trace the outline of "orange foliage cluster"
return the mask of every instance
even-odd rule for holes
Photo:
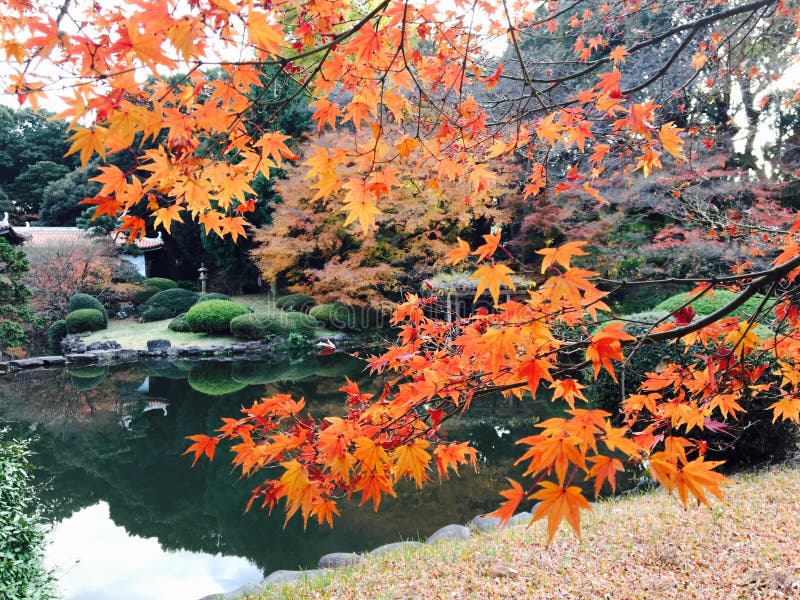
[[[349,303],[377,305],[401,298],[403,289],[441,271],[455,235],[469,233],[481,224],[504,224],[510,217],[503,207],[504,196],[511,193],[507,187],[512,169],[500,175],[491,189],[472,194],[468,182],[446,182],[440,186],[429,185],[434,174],[427,170],[415,171],[407,159],[397,159],[392,163],[397,172],[398,186],[373,217],[375,233],[363,239],[348,233],[341,213],[350,209],[343,201],[351,192],[344,189],[332,193],[329,200],[312,199],[314,191],[305,185],[306,171],[302,165],[287,167],[285,178],[275,182],[282,201],[275,206],[271,224],[254,232],[253,239],[259,245],[251,253],[265,281],[278,283],[293,292],[312,294],[321,301],[344,301]],[[324,135],[304,145],[301,149],[307,158],[305,165],[312,165],[326,159],[352,135],[341,131]],[[349,180],[357,171],[356,166],[344,164],[343,158],[324,166],[339,180]],[[372,185],[384,185],[376,180]]]
[[[136,237],[146,225],[132,210],[144,208],[168,232],[172,222],[189,216],[219,235],[243,236],[254,193],[250,183],[295,159],[285,136],[251,117],[254,104],[280,112],[288,100],[269,105],[276,78],[265,80],[265,66],[291,75],[311,98],[318,131],[348,128],[338,147],[320,147],[305,161],[313,201],[336,198],[345,213],[343,227],[356,223],[365,234],[375,231],[397,200],[416,218],[408,200],[411,174],[426,174],[425,190],[446,192],[446,185],[466,186],[474,199],[498,185],[497,158],[513,155],[531,164],[523,193],[533,197],[549,190],[550,154],[563,153],[576,159],[554,191],[575,190],[605,204],[601,183],[614,175],[605,170],[612,157],[625,175],[639,169],[646,177],[668,159],[684,162],[686,132],[661,118],[656,100],[636,94],[657,82],[684,51],[709,88],[739,72],[736,58],[747,54],[749,32],[795,32],[797,9],[778,0],[665,5],[627,0],[587,3],[463,2],[431,4],[384,0],[374,3],[320,0],[255,2],[248,0],[133,0],[123,3],[7,0],[0,18],[0,50],[16,68],[3,87],[35,106],[41,97],[59,87],[69,107],[60,114],[72,122],[71,149],[85,164],[94,153],[102,158],[163,136],[164,142],[141,153],[131,171],[102,167],[95,214],[121,215],[122,229]],[[369,363],[373,371],[393,371],[398,378],[376,399],[347,384],[347,416],[319,420],[303,415],[304,401],[281,395],[255,402],[240,419],[226,418],[218,436],[193,435],[190,453],[212,457],[220,439],[233,440],[234,462],[248,476],[270,465],[276,475],[256,487],[252,500],[271,507],[284,500],[288,514],[330,523],[341,495],[355,495],[377,507],[403,477],[423,486],[435,464],[440,477],[477,457],[468,444],[441,439],[441,422],[467,409],[476,396],[496,391],[523,397],[548,384],[555,400],[570,404],[566,416],[539,424],[537,433],[522,440],[530,487],[513,483],[498,514],[506,519],[525,497],[541,500],[533,519],[548,518],[550,538],[564,518],[578,532],[581,511],[589,506],[573,479],[579,471],[600,490],[623,468],[646,460],[655,479],[686,502],[691,495],[703,503],[725,483],[691,433],[740,413],[753,393],[773,395],[772,419],[800,420],[800,341],[795,291],[800,259],[799,220],[788,230],[760,231],[779,254],[765,273],[742,273],[713,282],[742,289],[729,311],[758,291],[768,291],[760,318],[772,307],[774,336],[761,340],[751,320],[724,319],[724,312],[688,322],[685,313],[635,341],[615,323],[596,325],[608,308],[593,272],[570,264],[583,251],[580,243],[545,252],[544,281],[524,302],[497,303],[501,285],[512,287],[512,267],[499,260],[500,234],[489,235],[477,250],[463,241],[447,258],[451,264],[474,258],[479,290],[491,293],[495,308],[450,324],[428,317],[424,309],[434,300],[411,295],[394,313],[399,342]],[[589,366],[612,374],[634,344],[680,339],[703,347],[648,378],[639,391],[625,400],[625,424],[613,425],[607,412],[575,406],[583,397],[575,372]],[[561,63],[545,69],[509,73],[486,55],[491,37],[509,40],[520,55],[521,35],[575,39]],[[660,60],[643,82],[625,86],[628,65],[647,53]],[[640,16],[654,23],[666,13],[660,33],[646,36],[627,24]],[[653,52],[661,40],[675,40],[675,54]],[[766,378],[764,355],[777,360],[776,378]],[[218,65],[227,76],[210,78],[202,68]],[[518,82],[521,91],[509,97],[501,82]],[[158,73],[182,71],[186,74],[169,81]]]

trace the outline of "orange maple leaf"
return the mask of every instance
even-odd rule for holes
[[[426,472],[427,466],[431,459],[431,455],[426,450],[430,444],[427,440],[417,439],[410,443],[398,446],[392,453],[392,458],[395,462],[394,469],[395,476],[411,476],[414,480],[418,488],[421,488],[424,481],[429,478]]]
[[[363,232],[366,233],[372,228],[376,226],[375,215],[382,213],[377,207],[374,197],[369,189],[367,181],[359,178],[351,178],[341,186],[349,190],[345,197],[345,204],[342,209],[347,215],[344,225],[346,226],[358,220]]]
[[[476,302],[483,292],[488,288],[494,303],[498,304],[501,284],[504,284],[512,290],[516,289],[510,275],[514,272],[504,264],[496,264],[494,265],[485,265],[477,269],[470,277],[478,280],[476,292],[474,300]]]
[[[506,478],[512,488],[506,490],[500,491],[499,494],[507,499],[500,508],[493,512],[485,515],[491,517],[499,517],[501,520],[501,524],[507,523],[514,514],[520,503],[525,497],[525,492],[519,483],[510,478]]]
[[[192,466],[194,466],[200,457],[204,454],[211,460],[213,459],[219,439],[215,437],[211,437],[203,434],[193,435],[186,438],[195,442],[182,453],[185,454],[194,453],[194,458]]]
[[[587,459],[594,464],[587,474],[587,478],[595,477],[594,488],[595,496],[598,496],[603,484],[607,481],[614,492],[616,485],[616,472],[624,471],[624,467],[619,459],[602,455],[597,456],[592,456]]]
[[[471,252],[469,244],[458,236],[457,241],[459,246],[449,252],[446,257],[446,264],[451,265],[455,265],[457,264],[469,256]]]
[[[671,121],[666,123],[660,128],[659,135],[663,148],[678,159],[684,159],[683,148],[684,140],[677,135],[683,130],[675,126],[674,127],[674,122]]]
[[[548,545],[553,539],[561,521],[565,518],[580,539],[581,535],[580,528],[580,509],[586,509],[591,510],[591,506],[582,494],[581,489],[575,486],[564,487],[552,482],[544,481],[539,484],[542,489],[532,495],[533,498],[541,501],[533,514],[532,522],[548,517]]]
[[[470,462],[474,468],[477,468],[477,453],[476,449],[469,446],[469,442],[454,442],[449,444],[439,444],[434,450],[434,454],[440,479],[443,477],[448,479],[448,471],[452,468],[455,473],[458,474],[458,466]]]
[[[573,256],[584,256],[588,254],[582,250],[582,246],[586,245],[587,241],[577,241],[575,242],[569,242],[556,248],[546,248],[536,251],[536,253],[544,256],[541,268],[541,273],[544,274],[547,269],[555,263],[559,264],[566,269],[570,269],[570,261]]]

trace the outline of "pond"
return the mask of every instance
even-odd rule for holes
[[[292,518],[285,527],[282,511],[242,513],[254,482],[239,479],[221,447],[215,462],[201,461],[192,469],[190,457],[183,455],[188,435],[212,432],[224,417],[233,415],[257,398],[284,391],[303,397],[314,415],[340,412],[344,396],[339,390],[346,374],[368,392],[381,384],[363,376],[363,362],[342,356],[312,357],[282,363],[154,360],[119,366],[21,372],[12,379],[0,380],[0,419],[8,423],[15,435],[34,435],[42,504],[52,527],[47,562],[56,568],[64,598],[85,600],[105,598],[192,600],[215,592],[228,591],[278,569],[314,568],[321,554],[338,551],[361,551],[402,539],[421,539],[445,524],[467,522],[475,515],[497,509],[506,476],[521,473],[513,464],[521,450],[512,442],[530,431],[534,419],[552,416],[551,402],[511,402],[498,397],[473,407],[470,418],[448,424],[451,439],[469,439],[479,451],[479,471],[462,470],[462,476],[432,483],[419,492],[411,485],[400,488],[397,499],[386,498],[377,514],[368,506],[359,508],[356,499],[342,505],[333,529]]]

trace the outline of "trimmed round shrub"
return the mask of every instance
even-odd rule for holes
[[[195,292],[178,288],[174,288],[161,291],[152,296],[140,305],[139,312],[145,321],[150,321],[171,318],[188,311],[192,306],[196,304],[200,296]],[[155,314],[164,315],[157,318],[148,318],[144,315],[152,309],[161,309],[161,312]]]
[[[310,309],[308,314],[322,323],[325,327],[340,330],[356,330],[360,328],[358,316],[358,309],[351,306],[339,303],[331,303],[317,305]]]
[[[80,293],[76,293],[70,299],[68,309],[68,313],[71,313],[77,310],[84,309],[93,309],[98,310],[104,315],[104,329],[108,324],[108,317],[106,309],[103,306],[96,298],[88,294]]]
[[[155,287],[162,291],[164,290],[173,289],[178,287],[177,283],[173,280],[168,278],[152,277],[144,280],[143,284],[146,286]]]
[[[243,340],[260,340],[269,339],[276,336],[285,337],[292,333],[298,333],[309,337],[313,335],[315,330],[318,325],[318,321],[305,313],[295,312],[267,311],[268,312],[250,313],[237,317],[230,322],[230,330],[233,336]]]
[[[275,305],[278,309],[286,311],[295,311],[306,312],[317,303],[316,302],[313,297],[305,294],[292,294],[278,298],[275,302]]]
[[[163,290],[153,286],[145,286],[138,291],[134,293],[133,298],[133,302],[138,305],[143,303],[153,296]]]
[[[232,299],[228,295],[220,293],[212,292],[213,293],[200,294],[197,302],[204,302],[210,300],[226,300],[230,301]]]
[[[174,318],[172,320],[168,325],[168,329],[178,332],[189,332],[191,331],[186,320],[186,313],[182,313]]]
[[[234,393],[246,387],[246,384],[233,380],[231,373],[231,367],[230,363],[202,363],[193,367],[188,376],[188,383],[194,390],[207,395],[216,396],[220,396]]]
[[[218,300],[211,300],[193,305],[186,314],[186,321],[191,331],[195,332],[216,333],[230,333],[230,320],[249,312],[247,308],[232,301]]]
[[[53,349],[59,349],[61,340],[67,335],[66,321],[62,319],[53,322],[47,330],[46,335],[49,346]]]
[[[103,314],[99,310],[93,309],[79,309],[68,314],[65,319],[66,327],[68,333],[75,333],[87,331],[93,331],[100,330],[105,328],[105,320]]]
[[[141,320],[145,322],[151,322],[164,320],[174,318],[174,311],[164,306],[152,306],[143,311],[140,316]]]
[[[732,301],[736,296],[736,294],[727,290],[715,290],[712,298],[706,295],[693,301],[691,305],[698,315],[709,315],[723,307]],[[682,293],[670,297],[660,303],[653,308],[653,312],[661,312],[672,313],[684,306],[689,297],[686,293]],[[763,300],[763,295],[755,295],[746,301],[743,305],[732,311],[729,316],[733,316],[741,318],[752,315]]]

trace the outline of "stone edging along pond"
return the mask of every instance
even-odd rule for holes
[[[61,343],[62,355],[57,355],[23,358],[0,362],[0,374],[12,373],[21,370],[44,368],[58,368],[66,366],[109,365],[133,362],[146,358],[188,359],[215,358],[223,360],[238,357],[252,360],[268,355],[283,355],[287,353],[287,340],[280,338],[269,341],[252,341],[200,346],[173,347],[170,341],[165,339],[147,340],[147,349],[123,349],[117,341],[100,341],[86,344],[79,335],[68,335]],[[365,341],[357,336],[349,336],[342,334],[325,339],[334,343],[342,350],[342,345],[357,347]]]
[[[422,547],[424,543],[417,541],[402,541],[382,545],[366,553],[337,552],[324,555],[319,559],[317,568],[302,571],[284,570],[275,571],[259,581],[253,582],[231,591],[204,596],[201,600],[234,600],[245,596],[256,595],[263,591],[265,587],[284,585],[319,576],[331,569],[356,565],[364,561],[368,555],[379,555],[408,547]],[[473,518],[468,525],[452,524],[444,526],[427,538],[425,544],[432,544],[442,540],[453,540],[472,538],[474,532],[489,532],[499,527],[501,518],[480,515]],[[513,526],[529,522],[533,516],[530,512],[520,512],[512,517],[506,526]]]

